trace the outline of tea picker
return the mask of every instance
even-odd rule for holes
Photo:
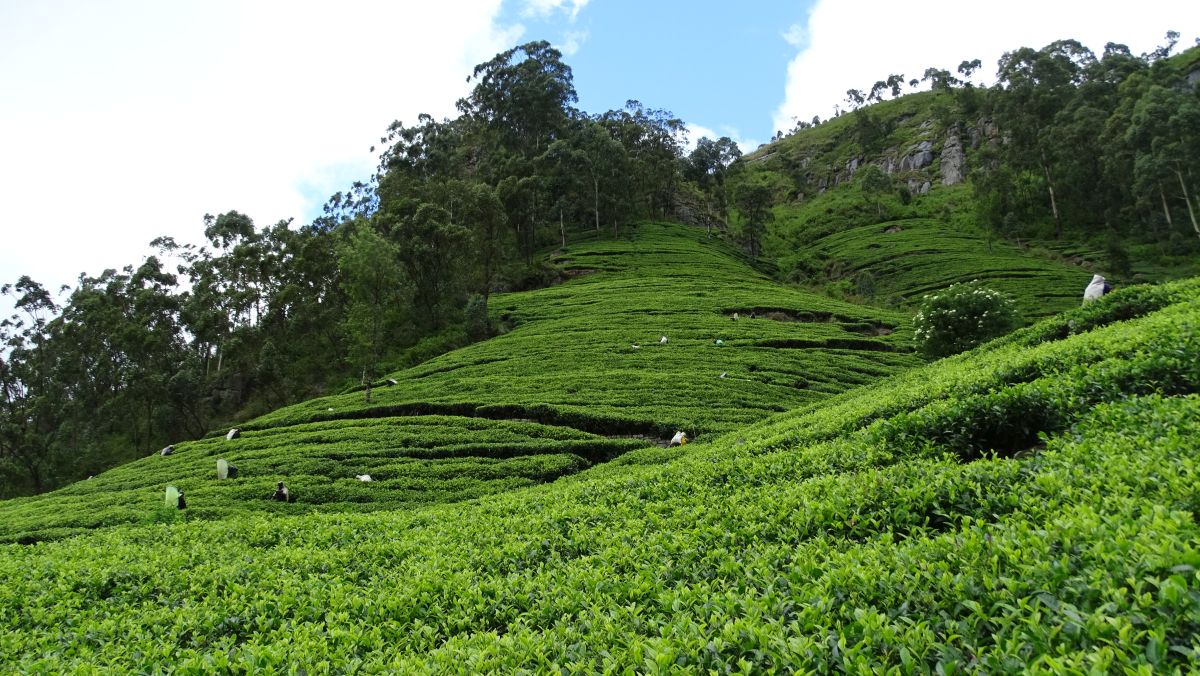
[[[292,498],[288,490],[283,481],[279,481],[276,490],[272,496],[273,500],[286,503],[292,501]]]
[[[218,479],[223,480],[236,478],[238,474],[238,469],[235,465],[230,464],[224,459],[217,459],[216,466]]]
[[[165,492],[165,496],[164,503],[167,508],[176,508],[182,510],[186,508],[186,502],[183,491],[179,490],[175,486],[167,485]]]
[[[1112,288],[1107,282],[1103,276],[1095,274],[1088,286],[1085,288],[1083,300],[1084,304],[1097,300],[1102,296],[1110,292]]]
[[[670,441],[668,447],[678,446],[686,445],[689,441],[688,436],[682,431],[677,431]]]

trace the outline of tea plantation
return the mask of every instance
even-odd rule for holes
[[[326,673],[529,672],[596,673],[899,672],[1184,673],[1200,662],[1200,395],[1200,280],[1125,289],[952,358],[917,367],[904,317],[772,286],[703,234],[668,226],[642,226],[634,239],[576,244],[563,255],[577,271],[594,271],[559,287],[492,298],[493,313],[511,332],[403,372],[369,406],[357,392],[310,402],[254,420],[237,441],[214,435],[40,498],[0,503],[5,538],[49,541],[94,525],[133,521],[54,541],[0,545],[0,670],[33,672]],[[699,443],[663,450],[629,435],[659,436],[674,426],[696,430]],[[153,509],[168,481],[186,489],[191,507],[183,513]],[[278,505],[265,498],[277,476],[291,479],[298,502]],[[219,483],[212,471],[217,456],[239,465],[239,478]]]
[[[668,225],[640,225],[628,239],[584,241],[559,254],[558,264],[579,277],[567,283],[538,291],[494,296],[491,300],[495,322],[508,333],[388,376],[397,384],[376,388],[368,405],[361,390],[313,400],[247,422],[240,438],[226,441],[224,429],[199,442],[177,444],[174,456],[146,458],[51,494],[0,502],[0,542],[29,542],[72,535],[95,527],[168,518],[156,511],[167,484],[185,490],[191,518],[218,518],[241,512],[367,511],[463,500],[555,479],[644,446],[664,443],[679,429],[699,439],[841,392],[919,363],[912,352],[910,323],[905,315],[835,301],[779,286],[751,269],[735,249],[694,229]],[[278,481],[285,481],[297,502],[283,505],[269,500]],[[215,461],[223,458],[240,469],[237,479],[218,481]],[[354,478],[365,473],[374,480],[367,484]]]
[[[370,406],[359,392],[317,399],[263,416],[245,426],[252,429],[334,418],[416,412],[452,412],[494,417],[518,417],[613,434],[670,435],[679,428],[695,436],[723,430],[826,397],[915,364],[908,315],[841,302],[784,287],[753,271],[733,248],[685,226],[643,224],[629,238],[572,245],[554,260],[579,278],[562,285],[527,293],[493,296],[489,304],[498,323],[512,327],[508,333],[390,376],[399,384],[378,390]]]
[[[1008,242],[993,242],[990,247],[976,233],[959,231],[937,219],[905,219],[895,221],[848,228],[819,238],[813,244],[813,250],[847,278],[869,277],[872,293],[878,298],[895,299],[903,303],[919,302],[922,295],[943,289],[955,283],[977,280],[1014,298],[1022,317],[1042,317],[1078,306],[1080,293],[1079,280],[1090,278],[1092,271],[1026,254]]]

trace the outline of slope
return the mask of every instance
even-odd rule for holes
[[[173,456],[151,456],[46,495],[0,502],[0,541],[28,542],[70,536],[96,527],[179,518],[171,509],[160,509],[164,487],[174,484],[187,494],[189,518],[220,518],[247,512],[367,511],[463,500],[552,480],[652,444],[662,444],[679,428],[700,439],[871,382],[919,362],[911,351],[907,317],[786,289],[752,270],[733,248],[690,227],[642,224],[628,238],[587,240],[560,252],[558,262],[578,278],[557,287],[491,298],[495,321],[510,328],[507,333],[391,375],[397,384],[376,389],[369,404],[360,391],[318,399],[276,411],[243,425],[241,438],[226,441],[223,430],[202,441],[176,444]],[[222,457],[240,469],[237,479],[217,481],[214,464]],[[294,505],[269,501],[277,481],[285,481],[296,498]],[[370,474],[370,484],[355,479]]]
[[[855,288],[873,297],[891,299],[898,305],[912,306],[919,302],[922,295],[943,289],[955,283],[978,280],[1014,299],[1020,316],[1031,320],[1067,310],[1079,304],[1082,291],[1094,274],[1089,270],[1032,256],[1005,242],[986,243],[976,234],[954,229],[935,219],[904,219],[850,228],[816,239],[811,249],[825,261],[825,269],[837,277],[854,281]]]
[[[1118,96],[1117,85],[1133,71],[1111,70],[1120,57],[1109,54],[1080,80],[1077,99],[1055,119],[1056,129],[1042,128],[1041,137],[1059,144],[1053,170],[1035,162],[1036,148],[1019,149],[1020,122],[1005,117],[1005,90],[968,87],[940,88],[867,105],[812,126],[807,124],[746,156],[730,170],[728,193],[735,205],[744,187],[766,187],[773,214],[762,243],[764,255],[778,265],[778,276],[839,297],[856,297],[876,305],[905,308],[926,292],[972,278],[1016,296],[1023,316],[1034,319],[1069,309],[1094,273],[1118,284],[1168,280],[1196,274],[1196,242],[1185,198],[1171,201],[1160,191],[1133,199],[1128,182],[1145,168],[1135,170],[1134,155],[1149,163],[1151,148],[1129,146],[1136,130],[1129,113],[1145,92],[1138,92],[1139,73]],[[1154,70],[1167,88],[1181,93],[1193,87],[1197,49],[1161,62]],[[1159,148],[1146,134],[1138,143]],[[1163,116],[1182,105],[1166,106]]]
[[[265,671],[559,671],[582,673],[633,671],[1056,671],[1181,670],[1200,659],[1200,525],[1200,474],[1194,441],[1200,434],[1200,279],[1161,287],[1129,289],[981,348],[685,450],[664,465],[659,451],[634,451],[605,466],[551,484],[471,502],[405,511],[275,518],[254,513],[218,522],[118,528],[37,547],[0,546],[1,665],[18,671],[106,670]]]

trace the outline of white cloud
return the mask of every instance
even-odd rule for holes
[[[467,93],[470,68],[511,45],[520,35],[494,25],[500,0],[472,0],[453,3],[379,3],[351,1],[332,6],[314,2],[243,2],[212,0],[204,3],[78,2],[10,3],[0,7],[0,213],[0,283],[26,273],[50,286],[74,282],[77,274],[137,263],[150,252],[147,243],[161,234],[196,243],[202,238],[202,215],[235,209],[250,214],[261,227],[292,216],[302,223],[333,192],[372,173],[378,154],[368,152],[394,118],[412,124],[419,113],[453,116],[455,100]]]
[[[789,27],[782,35],[783,39],[790,45],[798,49],[803,49],[808,40],[808,32],[803,24],[797,23]]]
[[[1113,0],[1047,2],[1043,0],[1014,0],[1001,4],[968,3],[955,0],[928,0],[917,5],[880,0],[817,0],[807,21],[808,45],[789,63],[784,100],[773,116],[776,130],[790,130],[794,119],[829,118],[835,105],[843,102],[847,88],[867,89],[875,82],[893,73],[905,74],[905,79],[919,78],[929,65],[954,71],[961,61],[979,58],[983,62],[982,75],[991,82],[998,58],[1006,51],[1025,46],[1039,48],[1057,39],[1076,39],[1100,54],[1108,41],[1125,43],[1136,53],[1149,51],[1161,43],[1167,30],[1183,31],[1180,47],[1192,46],[1200,19],[1200,3],[1171,0],[1144,0],[1135,6]],[[802,36],[789,30],[785,38]]]
[[[590,0],[526,0],[525,6],[521,13],[523,16],[545,18],[557,11],[568,12],[570,21],[574,21]]]
[[[724,137],[728,137],[736,143],[743,154],[749,153],[758,148],[760,142],[742,137],[737,129],[723,125],[720,132],[701,125],[690,123],[685,123],[687,134],[685,144],[685,152],[690,153],[695,147],[700,138],[707,137],[714,140]]]
[[[565,34],[561,45],[556,46],[563,55],[567,57],[575,55],[589,36],[587,29],[582,31],[570,31]]]

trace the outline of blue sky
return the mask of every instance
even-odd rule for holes
[[[566,62],[573,67],[580,108],[594,114],[621,107],[631,98],[651,107],[668,109],[685,121],[723,135],[765,143],[774,134],[772,112],[782,103],[788,64],[798,49],[784,37],[789,28],[804,23],[810,2],[727,2],[595,0],[586,4],[575,15],[570,7],[541,16],[528,16],[526,4],[511,0],[503,4],[499,22],[525,25],[523,40],[546,39],[564,51]]]
[[[329,195],[372,173],[378,156],[370,151],[393,119],[412,124],[420,113],[452,117],[473,66],[516,44],[543,38],[558,46],[573,69],[581,108],[595,114],[621,107],[628,98],[671,111],[693,127],[692,137],[730,135],[748,151],[801,118],[828,117],[850,87],[864,89],[891,72],[917,76],[929,65],[952,68],[963,59],[981,58],[987,76],[1004,50],[1075,37],[1098,52],[1109,39],[1127,43],[1136,53],[1154,48],[1168,28],[1183,32],[1181,46],[1190,46],[1200,25],[1200,2],[1140,0],[1135,7],[1123,0],[1006,0],[1003,4],[939,0],[903,4],[892,0],[639,0],[340,0],[335,6],[320,0],[2,0],[0,12],[0,285],[27,273],[51,289],[110,268],[141,264],[153,238],[166,234],[181,242],[201,243],[203,214],[239,210],[264,227],[290,217],[298,225],[312,220]]]

